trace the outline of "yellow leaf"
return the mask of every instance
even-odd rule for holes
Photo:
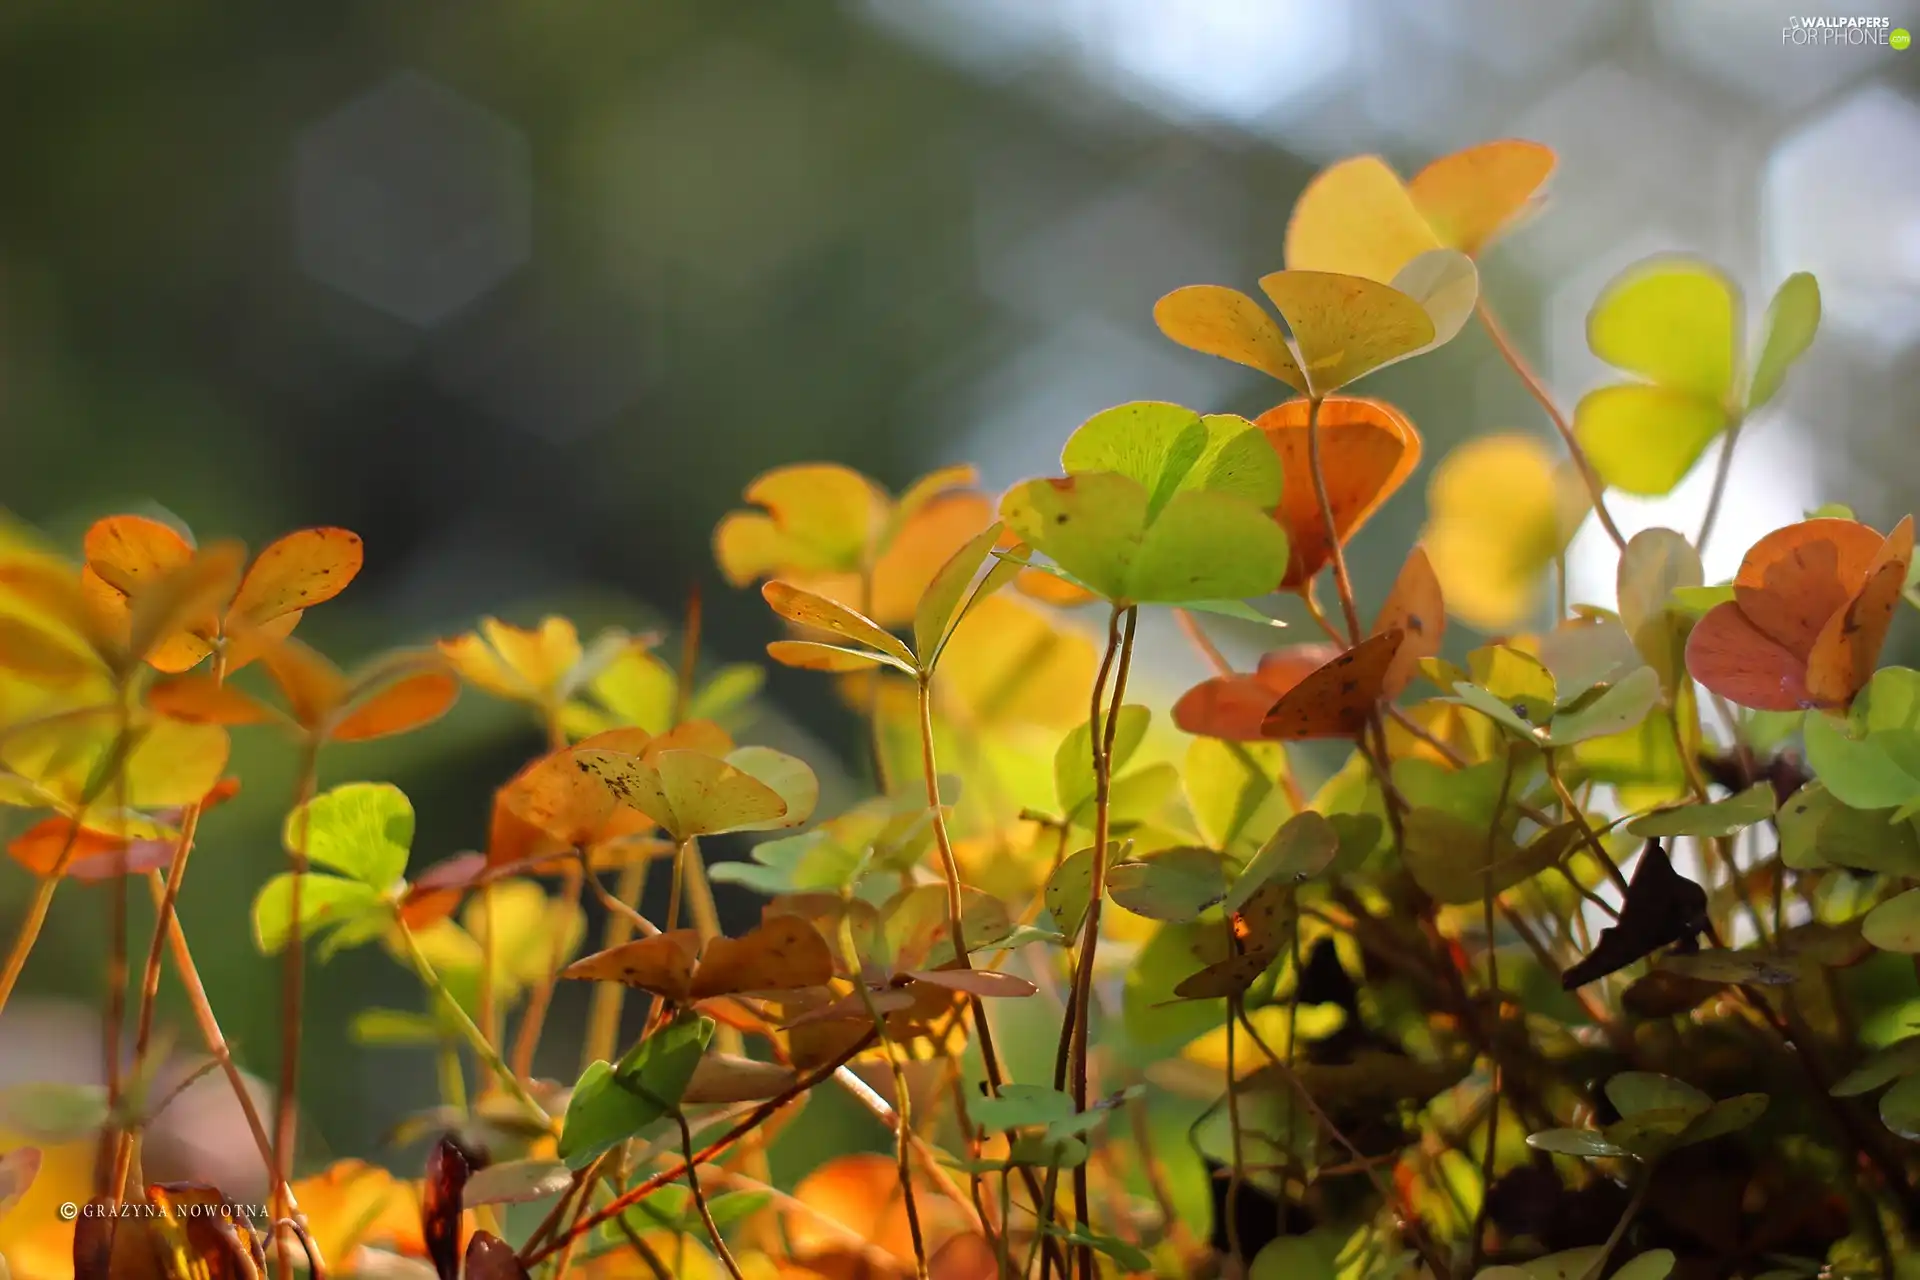
[[[1167,337],[1191,349],[1239,363],[1266,373],[1305,394],[1310,388],[1282,331],[1255,300],[1240,292],[1220,286],[1200,285],[1181,288],[1161,298],[1154,308],[1155,321]]]
[[[1407,186],[1413,202],[1441,242],[1475,257],[1532,207],[1537,190],[1546,182],[1557,161],[1552,149],[1537,142],[1504,138],[1470,147],[1433,161],[1412,178]]]
[[[764,510],[732,512],[722,520],[715,533],[715,557],[730,583],[740,588],[762,577],[789,574],[800,576],[857,571],[886,521],[889,506],[886,496],[867,478],[847,468],[830,464],[802,464],[775,469],[758,477],[745,491],[745,500]]]
[[[1389,285],[1358,276],[1321,272],[1288,270],[1263,277],[1260,284],[1288,324],[1310,394],[1322,395],[1338,390],[1372,371],[1422,351],[1435,341],[1436,325],[1419,301]]]
[[[468,682],[502,699],[538,703],[552,696],[583,656],[576,627],[564,617],[548,616],[534,629],[516,627],[491,617],[483,619],[477,632],[438,642],[440,652]]]
[[[1629,269],[1607,286],[1588,316],[1588,338],[1592,351],[1610,364],[1677,391],[1684,392],[1716,405],[1727,405],[1732,393],[1739,324],[1739,291],[1723,274],[1705,263],[1676,259],[1653,259]]]
[[[1665,386],[1630,383],[1604,387],[1588,394],[1576,406],[1574,420],[1575,435],[1601,480],[1610,487],[1639,496],[1664,496],[1678,486],[1730,420],[1721,405]]]
[[[1537,604],[1543,575],[1587,511],[1586,494],[1570,467],[1557,464],[1545,445],[1530,435],[1499,435],[1475,439],[1451,452],[1435,471],[1429,486],[1429,522],[1420,539],[1443,587],[1446,606],[1453,616],[1483,630],[1500,630],[1521,621]]]
[[[1285,259],[1288,270],[1347,274],[1387,283],[1416,256],[1445,245],[1421,214],[1402,180],[1378,156],[1360,156],[1335,164],[1314,177],[1296,202],[1286,232]]]

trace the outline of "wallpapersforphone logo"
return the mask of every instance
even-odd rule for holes
[[[1791,16],[1782,31],[1782,45],[1805,46],[1875,46],[1904,50],[1911,44],[1908,30],[1893,27],[1891,18],[1877,17]]]

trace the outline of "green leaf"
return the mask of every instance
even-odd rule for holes
[[[630,1139],[656,1120],[676,1111],[715,1027],[714,1021],[703,1017],[682,1017],[645,1038],[614,1065],[600,1060],[588,1066],[573,1090],[558,1143],[558,1155],[575,1171],[584,1168],[602,1153]]]
[[[1553,746],[1565,746],[1622,733],[1640,724],[1661,700],[1660,678],[1652,666],[1638,668],[1582,707],[1553,716],[1548,729],[1548,737]]]
[[[1077,851],[1062,861],[1050,876],[1044,891],[1045,906],[1062,933],[1070,937],[1078,933],[1091,902],[1094,867],[1094,852],[1091,847]],[[1107,850],[1110,858],[1117,852],[1118,845],[1110,842]]]
[[[1189,611],[1204,612],[1238,620],[1258,623],[1273,628],[1286,627],[1286,622],[1274,618],[1252,607],[1242,600],[1187,600],[1180,607]]]
[[[1054,758],[1054,778],[1061,814],[1069,814],[1094,795],[1096,783],[1092,761],[1093,732],[1089,723],[1083,722],[1068,732],[1056,750]],[[1121,708],[1113,723],[1113,753],[1109,768],[1113,775],[1122,770],[1143,741],[1151,720],[1151,711],[1142,705],[1128,705]]]
[[[1920,878],[1920,833],[1911,821],[1894,821],[1895,809],[1861,810],[1842,803],[1821,781],[1805,784],[1787,800],[1776,815],[1782,857],[1788,867],[1804,871],[1847,866],[1907,878]]]
[[[1109,896],[1120,906],[1136,914],[1157,920],[1182,922],[1193,920],[1228,894],[1225,859],[1213,850],[1196,847],[1177,847],[1157,852],[1138,860],[1117,863],[1109,869],[1106,885]]]
[[[1662,497],[1676,488],[1730,421],[1723,407],[1683,391],[1657,386],[1627,384],[1602,387],[1584,396],[1575,406],[1574,433],[1598,475],[1608,486],[1636,496]]]
[[[1177,492],[1149,522],[1148,492],[1140,483],[1115,473],[1089,473],[1060,479],[1031,481],[1012,490],[1003,501],[1002,514],[1011,528],[1098,594],[1116,603],[1181,603],[1262,596],[1274,590],[1284,573],[1287,553],[1286,533],[1264,510],[1228,495],[1195,491]]]
[[[1159,928],[1141,948],[1127,972],[1122,993],[1123,1024],[1133,1048],[1157,1056],[1220,1026],[1227,1010],[1225,999],[1179,1001],[1173,989],[1193,971],[1199,949],[1219,946],[1222,930],[1217,922],[1204,924],[1167,924]]]
[[[1045,1168],[1072,1169],[1085,1163],[1091,1153],[1087,1144],[1075,1138],[1054,1138],[1045,1134],[1028,1134],[1017,1137],[1010,1146],[1008,1163],[1012,1165]]]
[[[703,685],[696,690],[688,703],[688,718],[726,722],[756,697],[764,686],[766,675],[765,669],[758,664],[738,663],[722,667]]]
[[[762,783],[776,793],[785,804],[785,812],[774,818],[750,825],[727,827],[733,831],[762,831],[798,826],[812,816],[818,800],[819,786],[817,777],[809,765],[799,758],[762,746],[743,746],[727,754],[726,762]]]
[[[1597,356],[1618,368],[1710,404],[1727,404],[1731,398],[1740,303],[1738,290],[1724,274],[1705,262],[1663,257],[1634,265],[1609,282],[1589,314],[1587,328],[1589,345]]]
[[[1907,1140],[1920,1142],[1920,1075],[1910,1075],[1903,1078],[1882,1096],[1879,1109],[1882,1121],[1890,1131]]]
[[[1256,1254],[1248,1270],[1247,1280],[1337,1280],[1341,1273],[1334,1259],[1320,1242],[1310,1236],[1281,1236],[1271,1240]]]
[[[1898,809],[1920,796],[1920,780],[1889,752],[1891,733],[1855,738],[1840,719],[1817,710],[1807,712],[1802,727],[1808,763],[1830,792],[1844,803],[1856,809]]]
[[[371,1008],[357,1012],[349,1025],[349,1036],[357,1044],[365,1046],[418,1046],[444,1044],[450,1038],[446,1028],[432,1015],[410,1011],[380,1008]]]
[[[1628,824],[1628,833],[1641,837],[1727,837],[1774,815],[1777,795],[1770,783],[1761,782],[1738,794],[1712,803],[1683,805],[1644,815]]]
[[[1849,1097],[1868,1093],[1920,1071],[1920,1035],[1910,1036],[1875,1051],[1832,1087],[1831,1093],[1837,1097]]]
[[[1909,889],[1875,907],[1861,922],[1861,931],[1864,939],[1880,950],[1905,954],[1920,953],[1920,889]]]
[[[96,1085],[55,1082],[39,1082],[7,1086],[0,1090],[0,1129],[45,1147],[63,1145],[93,1137],[110,1116],[105,1088]]]
[[[1503,829],[1493,835],[1490,864],[1488,828],[1441,810],[1421,808],[1410,811],[1403,819],[1403,857],[1408,872],[1426,893],[1442,904],[1457,905],[1482,901],[1489,888],[1497,895],[1557,864],[1576,841],[1579,833],[1569,825],[1544,831],[1523,848],[1517,846],[1510,832]]]
[[[1046,1232],[1071,1244],[1086,1245],[1115,1260],[1128,1274],[1152,1269],[1152,1260],[1144,1251],[1133,1245],[1113,1237],[1090,1232],[1080,1227],[1064,1228],[1049,1226]]]
[[[1615,1074],[1606,1081],[1605,1093],[1624,1119],[1643,1112],[1658,1110],[1683,1110],[1694,1113],[1704,1113],[1714,1105],[1710,1095],[1687,1083],[1669,1076],[1648,1072],[1630,1071]]]
[[[1312,810],[1305,810],[1295,815],[1282,825],[1246,865],[1221,904],[1229,913],[1239,911],[1258,890],[1271,881],[1298,882],[1318,874],[1328,866],[1340,850],[1340,832],[1326,817]]]
[[[530,1203],[556,1196],[572,1185],[573,1177],[567,1165],[561,1161],[541,1159],[520,1159],[489,1164],[474,1172],[462,1189],[462,1208],[493,1204],[517,1204]]]
[[[1456,697],[1451,700],[1479,711],[1491,718],[1500,726],[1531,741],[1544,729],[1544,725],[1536,726],[1523,714],[1524,704],[1518,707],[1503,700],[1491,692],[1476,685],[1462,682],[1453,686]]]
[[[956,551],[939,570],[924,592],[916,608],[913,623],[915,653],[923,669],[931,669],[937,653],[965,593],[992,549],[1004,526],[996,521]]]
[[[363,882],[325,875],[307,874],[300,888],[300,934],[310,941],[322,928],[336,928],[387,910],[391,903],[380,893]],[[252,917],[255,944],[262,954],[276,954],[285,947],[292,931],[294,873],[281,873],[263,885],[253,904]]]
[[[1668,528],[1649,528],[1631,538],[1620,559],[1616,579],[1620,621],[1640,656],[1660,674],[1664,687],[1672,688],[1683,665],[1683,646],[1676,644],[1669,606],[1678,591],[1700,587],[1705,578],[1698,553],[1685,536]]]
[[[1471,681],[1514,709],[1517,715],[1530,724],[1543,725],[1559,701],[1556,683],[1550,671],[1538,657],[1509,645],[1486,645],[1468,655],[1468,668]]]
[[[1676,1255],[1669,1249],[1654,1249],[1640,1254],[1622,1264],[1612,1275],[1611,1280],[1665,1280],[1676,1264]]]
[[[1802,272],[1791,275],[1781,284],[1769,306],[1758,356],[1755,360],[1747,398],[1748,413],[1765,405],[1777,394],[1788,370],[1811,345],[1817,332],[1821,316],[1821,300],[1817,280],[1809,273]]]
[[[1208,845],[1232,855],[1250,853],[1266,842],[1293,810],[1284,790],[1277,783],[1289,766],[1284,752],[1277,744],[1263,743],[1241,744],[1197,736],[1189,746],[1183,769],[1184,790],[1199,833]]]
[[[1527,1144],[1535,1149],[1587,1159],[1623,1157],[1629,1153],[1613,1143],[1596,1131],[1569,1128],[1556,1128],[1528,1135]]]
[[[995,1131],[1004,1131],[1026,1127],[1048,1126],[1075,1116],[1077,1109],[1071,1097],[1064,1093],[1030,1084],[1009,1083],[1002,1086],[997,1097],[971,1099],[968,1105],[969,1116],[976,1125]]]
[[[1680,1135],[1679,1145],[1686,1146],[1707,1141],[1748,1128],[1765,1114],[1769,1104],[1767,1094],[1749,1093],[1715,1102],[1706,1114],[1693,1121]]]
[[[310,862],[336,870],[384,894],[405,874],[416,819],[410,801],[399,788],[387,783],[357,782],[339,786],[319,795],[287,816],[283,830],[284,847],[291,852],[304,852]]]
[[[1156,515],[1176,493],[1196,490],[1236,496],[1260,508],[1276,506],[1283,486],[1279,456],[1264,434],[1244,419],[1231,415],[1202,416],[1181,406],[1159,402],[1138,402],[1112,408],[1094,416],[1073,433],[1062,452],[1062,468],[1070,475],[1111,471],[1135,480],[1150,493],[1149,516]]]

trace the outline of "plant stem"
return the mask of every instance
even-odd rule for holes
[[[1565,444],[1588,490],[1595,513],[1609,537],[1623,553],[1627,543],[1605,504],[1604,487],[1579,443],[1571,425],[1555,404],[1551,395],[1519,352],[1482,297],[1476,304],[1476,312],[1501,356],[1544,410]]]
[[[1486,1122],[1486,1146],[1481,1172],[1481,1195],[1469,1239],[1469,1274],[1477,1273],[1484,1255],[1484,1237],[1498,1150],[1500,1103],[1504,1072],[1497,1051],[1502,1006],[1496,939],[1496,897],[1493,881],[1493,867],[1497,838],[1510,795],[1514,776],[1514,751],[1509,744],[1504,751],[1505,762],[1501,788],[1489,823],[1484,853],[1486,868],[1483,877],[1483,928],[1486,951],[1486,983],[1492,1009],[1490,1048],[1497,1050],[1489,1054],[1491,1074],[1488,1116]]]
[[[534,1251],[521,1257],[522,1264],[530,1268],[563,1248],[566,1244],[605,1222],[618,1218],[624,1211],[665,1186],[684,1177],[688,1168],[708,1162],[798,1098],[820,1084],[873,1043],[875,1037],[867,1035],[806,1077],[797,1081],[779,1095],[760,1105],[725,1133],[678,1166],[652,1176],[614,1199],[610,1204],[575,1223],[558,1239],[550,1240]]]
[[[408,926],[396,918],[395,927],[414,970],[421,981],[441,1002],[476,1055],[489,1069],[509,1093],[527,1109],[529,1116],[543,1126],[552,1127],[552,1119],[461,1006],[436,972]]]
[[[742,1273],[727,1247],[719,1228],[713,1217],[697,1175],[691,1131],[682,1111],[677,1106],[671,1113],[682,1135],[682,1147],[685,1158],[686,1179],[694,1204],[716,1253],[732,1280],[744,1280]]]
[[[1239,1224],[1239,1207],[1244,1178],[1245,1163],[1236,1073],[1235,1042],[1235,1023],[1241,1017],[1242,1001],[1238,995],[1229,996],[1228,1017],[1226,1023],[1226,1099],[1230,1129],[1231,1167],[1224,1208],[1229,1257],[1236,1266],[1244,1268],[1247,1264]]]
[[[1137,607],[1115,607],[1110,616],[1108,650],[1117,650],[1112,697],[1105,718],[1101,720],[1101,690],[1097,684],[1093,692],[1090,728],[1095,779],[1095,820],[1093,870],[1089,904],[1076,968],[1070,1069],[1071,1093],[1077,1113],[1086,1111],[1088,1094],[1088,1038],[1092,1007],[1092,982],[1106,878],[1106,853],[1110,835],[1111,763],[1119,713],[1123,705],[1137,623]],[[1086,1164],[1082,1163],[1073,1170],[1076,1221],[1088,1234],[1092,1232]],[[1095,1280],[1097,1274],[1093,1248],[1086,1243],[1075,1247],[1081,1280]]]
[[[1328,542],[1336,586],[1348,630],[1347,645],[1359,644],[1362,633],[1338,528],[1334,516],[1321,458],[1320,412],[1322,397],[1310,397],[1308,424],[1309,464]]]
[[[1653,1179],[1650,1171],[1641,1175],[1622,1216],[1602,1246],[1600,1251],[1579,1280],[1597,1280],[1605,1271],[1609,1260],[1643,1206],[1652,1185]]]
[[[1699,532],[1694,543],[1697,554],[1704,556],[1708,541],[1714,529],[1729,480],[1732,460],[1743,423],[1736,417],[1724,436],[1707,505]]]
[[[555,931],[549,964],[541,982],[533,991],[517,1032],[513,1057],[515,1074],[524,1079],[533,1079],[533,1059],[541,1037],[561,971],[567,961],[565,932]],[[584,881],[584,870],[581,862],[573,861],[566,866],[554,899],[577,909],[580,902]],[[489,918],[489,934],[494,922]]]
[[[318,755],[322,739],[309,735],[302,749],[295,801],[296,822],[289,856],[292,863],[288,936],[283,954],[282,1025],[281,1059],[275,1104],[273,1181],[276,1191],[291,1185],[297,1115],[294,1102],[298,1087],[303,1005],[305,939],[301,925],[302,891],[308,868],[306,853],[310,821],[308,807],[317,789]],[[276,1254],[280,1280],[292,1280],[292,1258],[288,1242],[282,1237]],[[274,1215],[277,1219],[286,1212],[284,1205],[275,1205]]]
[[[213,1010],[191,954],[185,934],[176,914],[168,923],[168,938],[176,970],[208,1052],[219,1063],[255,1143],[264,1168],[271,1178],[276,1170],[272,1141],[264,1120],[236,1063]],[[271,1187],[272,1197],[287,1206],[286,1215],[297,1224],[301,1221],[298,1207],[289,1185],[282,1183]],[[152,897],[157,907],[164,894],[164,883],[158,871],[150,871],[147,876]]]
[[[592,996],[582,1059],[582,1070],[596,1060],[611,1060],[617,1044],[619,1025],[627,987],[619,983],[597,983]],[[647,861],[635,861],[622,869],[613,896],[622,905],[637,903],[643,890],[648,866]],[[609,910],[602,941],[602,950],[608,950],[628,942],[635,932],[634,922],[623,913]],[[597,885],[590,869],[585,874]]]

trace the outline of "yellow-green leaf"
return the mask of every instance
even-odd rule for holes
[[[1719,271],[1706,263],[1683,259],[1657,259],[1629,268],[1607,286],[1588,316],[1588,340],[1593,352],[1613,366],[1639,375],[1660,386],[1720,407],[1731,400],[1740,305],[1738,289]]]
[[[1574,431],[1596,472],[1607,485],[1638,496],[1662,496],[1673,491],[1729,422],[1726,411],[1716,402],[1673,388],[1640,384],[1619,384],[1592,391],[1575,406]]]

